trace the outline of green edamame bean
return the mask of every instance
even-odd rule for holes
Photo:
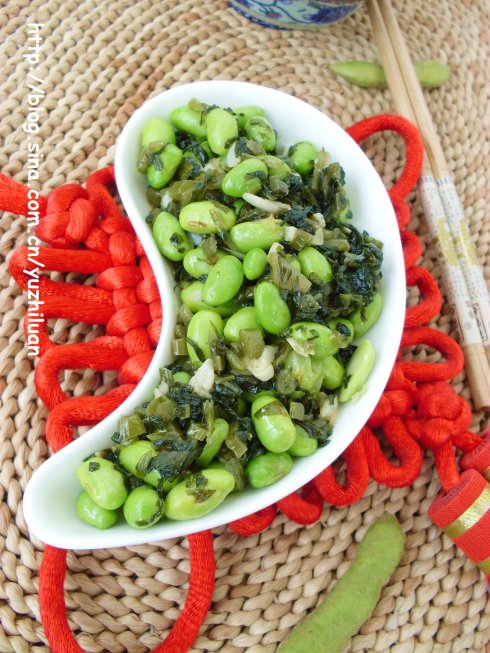
[[[182,160],[183,156],[182,150],[172,143],[168,143],[158,157],[159,162],[158,166],[154,164],[150,165],[147,172],[148,182],[152,188],[157,189],[163,188],[173,177]]]
[[[225,469],[204,469],[199,473],[189,477],[173,488],[168,494],[165,500],[165,513],[168,518],[174,520],[182,520],[195,519],[206,515],[222,503],[226,497],[235,488],[235,477]]]
[[[374,522],[367,531],[348,570],[337,582],[321,604],[302,621],[279,647],[278,653],[341,653],[345,648],[351,636],[358,632],[364,622],[372,615],[381,595],[381,590],[400,563],[404,551],[405,537],[403,531],[395,517],[385,514]]]
[[[305,351],[306,355],[312,354],[321,358],[335,354],[338,350],[339,346],[339,335],[326,326],[312,322],[298,322],[292,325],[291,330],[290,337],[299,343],[304,343],[304,346],[312,351]]]
[[[226,317],[232,315],[240,308],[240,304],[236,301],[231,301],[216,307],[212,307],[202,300],[202,293],[204,286],[203,282],[195,281],[183,288],[181,292],[181,299],[184,304],[189,307],[192,312],[196,313],[201,310],[210,309],[214,310],[219,313],[222,317]]]
[[[247,478],[250,485],[255,488],[262,488],[275,483],[285,477],[291,471],[293,464],[292,458],[287,452],[277,453],[268,452],[251,459],[246,467],[245,472]]]
[[[240,129],[244,127],[246,120],[251,117],[260,116],[265,117],[265,111],[261,107],[250,105],[242,106],[234,110],[237,122]]]
[[[312,172],[315,160],[318,154],[318,151],[314,144],[308,141],[301,141],[290,147],[288,154],[291,163],[296,171],[303,176],[305,176]]]
[[[262,187],[262,179],[267,178],[268,170],[266,164],[258,158],[249,158],[239,163],[225,174],[222,181],[222,191],[228,195],[234,197],[242,197],[244,193],[256,193],[260,191]]]
[[[253,248],[247,252],[242,263],[245,276],[250,280],[254,280],[262,276],[267,266],[268,261],[266,252],[262,249],[258,248]]]
[[[206,200],[207,201],[192,202],[181,209],[179,216],[179,220],[181,225],[186,231],[197,234],[214,234],[220,231],[228,231],[232,228],[236,221],[236,216],[233,210],[216,201]]]
[[[199,347],[206,359],[211,358],[211,354],[210,343],[223,333],[223,321],[220,315],[214,310],[201,310],[192,317],[187,328],[187,337]],[[202,362],[190,341],[188,344],[188,354],[191,362],[199,366]]]
[[[339,402],[343,403],[352,399],[354,395],[361,391],[373,367],[375,359],[375,352],[372,343],[366,339],[361,342],[348,362],[346,368],[346,374],[348,381],[346,386],[342,387],[339,393]]]
[[[119,462],[125,469],[133,475],[143,480],[151,486],[158,487],[161,477],[156,468],[145,474],[138,470],[138,464],[144,459],[150,459],[157,456],[158,453],[153,444],[147,440],[135,440],[126,446],[122,447],[119,454]]]
[[[261,326],[268,332],[275,335],[278,335],[290,327],[291,322],[291,314],[287,303],[283,300],[277,287],[272,282],[262,282],[256,287],[254,295],[254,304],[258,320]]]
[[[309,356],[304,356],[292,350],[288,355],[285,362],[285,368],[289,373],[291,377],[297,381],[300,388],[311,393],[316,393],[320,391],[324,374],[321,360],[315,357]]]
[[[179,261],[183,260],[185,255],[193,246],[189,237],[180,224],[176,217],[166,211],[162,211],[155,219],[152,230],[154,239],[160,252],[173,261]]]
[[[260,155],[258,158],[262,160],[266,165],[268,170],[268,174],[276,176],[281,180],[291,175],[291,168],[287,164],[287,163],[278,157],[271,155]]]
[[[132,490],[125,501],[123,508],[123,514],[128,524],[133,528],[141,529],[150,527],[158,521],[162,516],[164,512],[164,505],[163,500],[156,490],[148,486],[141,486]]]
[[[240,342],[240,331],[243,329],[261,329],[261,327],[257,317],[255,309],[252,307],[243,307],[228,319],[224,327],[224,338],[230,342]]]
[[[184,384],[188,384],[191,378],[191,375],[186,372],[182,371],[180,372],[174,372],[173,375],[173,381],[176,383]]]
[[[274,150],[276,142],[276,136],[274,131],[268,120],[262,116],[253,116],[246,119],[244,126],[244,130],[249,138],[255,140],[261,144],[266,152]]]
[[[117,469],[113,463],[101,457],[94,456],[81,463],[77,470],[77,477],[80,483],[90,496],[99,506],[108,510],[115,510],[123,504],[126,498],[127,494],[123,475]]]
[[[209,273],[202,292],[202,299],[212,306],[219,306],[229,301],[237,294],[241,287],[244,275],[242,265],[239,259],[232,255],[225,255],[213,266]]]
[[[198,138],[206,138],[206,127],[203,120],[202,112],[192,109],[188,106],[189,105],[177,108],[170,113],[170,120],[173,126],[179,130],[189,133]]]
[[[226,153],[232,142],[236,140],[238,136],[238,125],[235,116],[231,113],[221,108],[215,108],[210,111],[207,116],[205,121],[207,138],[210,148],[215,154],[222,155]]]
[[[202,247],[197,247],[187,252],[183,260],[183,264],[184,268],[188,274],[197,279],[208,275],[213,266],[208,261],[203,251]],[[220,259],[225,255],[224,252],[219,251],[216,254]]]
[[[296,437],[296,433],[295,426],[283,404],[277,399],[270,396],[262,396],[254,400],[251,409],[251,415],[257,435],[263,446],[269,451],[275,453],[279,453],[286,452],[293,444]]]
[[[333,274],[330,264],[323,254],[313,247],[306,247],[298,253],[297,258],[301,266],[301,272],[308,277],[313,273],[317,275],[321,281],[325,283],[331,281]]]
[[[344,369],[341,363],[337,359],[332,356],[330,356],[323,359],[322,363],[323,373],[323,378],[322,387],[329,390],[333,390],[340,387],[344,378]]]
[[[289,455],[295,457],[306,457],[315,453],[318,447],[318,443],[316,439],[309,436],[306,430],[297,424],[295,425],[296,433],[296,437],[294,443],[288,450]]]
[[[90,496],[84,489],[78,497],[76,506],[79,517],[87,523],[100,529],[107,529],[114,525],[117,519],[117,514],[116,510],[110,510],[100,507]]]
[[[206,440],[206,443],[203,450],[197,460],[197,464],[202,467],[206,467],[210,464],[212,460],[217,454],[222,444],[228,435],[229,429],[228,423],[223,418],[217,418],[213,423],[213,427],[209,435]]]
[[[343,318],[333,318],[327,322],[327,325],[338,338],[338,344],[339,348],[345,348],[351,343],[354,338],[354,328],[352,323],[350,320]]]
[[[349,319],[353,325],[354,331],[354,338],[360,338],[372,327],[379,317],[382,311],[383,305],[383,298],[380,293],[376,293],[373,298],[373,301],[368,306],[363,308],[364,309],[359,308],[349,315]]]
[[[250,222],[243,222],[232,227],[230,231],[230,237],[233,244],[239,252],[246,254],[252,249],[257,248],[268,250],[274,242],[281,242],[284,238],[284,228],[279,221],[271,217]]]
[[[150,118],[144,125],[142,129],[141,140],[141,147],[143,148],[154,142],[159,142],[175,144],[176,140],[174,131],[171,124],[163,118]]]

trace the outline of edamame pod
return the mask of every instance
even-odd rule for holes
[[[253,422],[258,438],[267,450],[274,453],[279,453],[286,452],[293,444],[296,437],[296,433],[295,426],[283,404],[274,397],[266,396],[262,396],[254,400],[251,409],[251,414]]]
[[[179,215],[179,221],[181,225],[186,231],[197,234],[215,234],[221,231],[228,231],[232,228],[236,221],[236,216],[233,210],[216,201],[206,200],[205,201],[193,202],[182,208]]]
[[[297,424],[295,424],[296,436],[294,443],[288,450],[288,455],[295,457],[306,457],[315,453],[318,447],[318,443],[316,439],[309,436],[306,430]]]
[[[204,361],[200,359],[200,352],[207,359],[211,358],[211,354],[210,343],[223,333],[223,321],[220,315],[216,311],[210,310],[201,310],[192,317],[187,328],[188,348],[188,354],[191,362],[199,366]],[[193,342],[197,345],[198,351],[193,346]]]
[[[180,261],[184,259],[186,253],[192,249],[193,245],[188,235],[184,230],[175,216],[163,210],[155,219],[152,230],[154,239],[160,252],[173,261]]]
[[[357,393],[361,391],[373,367],[375,359],[375,352],[372,343],[366,339],[361,342],[348,362],[346,368],[346,374],[348,381],[346,385],[340,389],[339,396],[339,402],[343,403],[352,399]]]
[[[281,242],[284,238],[284,228],[278,220],[272,217],[250,222],[241,222],[230,229],[230,237],[233,244],[238,251],[245,254],[255,248],[260,248],[264,250],[268,250],[274,242]]]
[[[215,108],[208,113],[205,121],[207,138],[210,147],[213,152],[219,155],[225,155],[231,144],[238,136],[238,125],[235,117],[232,113],[221,108]]]
[[[165,146],[162,152],[157,155],[158,164],[153,163],[149,166],[147,174],[149,184],[152,188],[159,189],[163,188],[172,178],[181,162],[183,157],[183,152],[175,145],[170,143]]]
[[[255,194],[261,190],[263,181],[267,179],[268,170],[266,164],[258,158],[249,158],[239,163],[234,167],[229,170],[223,178],[221,187],[223,192],[232,197],[242,197],[244,193],[251,193]]]
[[[297,254],[297,258],[300,263],[302,273],[309,278],[311,274],[315,274],[322,282],[327,283],[333,278],[333,274],[330,264],[323,254],[313,247],[308,246],[303,249]]]
[[[262,282],[256,287],[254,295],[254,305],[258,320],[261,326],[269,333],[277,335],[288,329],[291,323],[291,314],[287,303],[283,300],[277,287],[272,282]]]
[[[133,528],[141,529],[150,527],[154,524],[163,516],[164,506],[163,500],[155,489],[148,486],[141,486],[132,490],[125,501],[123,508],[123,514],[128,524]]]
[[[287,452],[277,453],[268,452],[251,459],[246,467],[245,472],[250,485],[255,488],[262,488],[270,485],[282,479],[291,471],[293,464],[291,456]]]
[[[202,112],[191,109],[188,105],[177,108],[170,113],[170,120],[173,126],[182,131],[189,133],[198,138],[206,138],[206,127],[203,120]]]
[[[240,331],[244,329],[261,329],[254,307],[243,307],[228,319],[224,327],[224,338],[230,342],[240,342]]]
[[[123,475],[119,472],[114,464],[107,459],[96,456],[93,456],[80,464],[77,470],[77,478],[82,486],[90,496],[99,506],[108,510],[115,510],[123,504],[126,498],[127,494]]]
[[[270,151],[274,150],[276,142],[276,138],[274,130],[266,118],[262,116],[254,116],[247,118],[244,125],[244,129],[248,137],[260,143],[263,147],[265,151]]]
[[[354,312],[349,315],[349,319],[353,325],[354,331],[354,338],[360,338],[372,327],[379,317],[382,311],[383,305],[383,296],[379,293],[375,293],[373,300],[368,306],[356,309]]]
[[[235,488],[235,479],[233,475],[224,469],[205,469],[200,472],[187,478],[172,489],[168,494],[165,500],[165,513],[168,518],[174,520],[187,520],[199,518],[209,513],[222,503],[226,497]]]
[[[301,141],[290,147],[288,154],[291,163],[296,171],[303,176],[305,176],[312,172],[315,160],[318,154],[318,151],[314,144],[309,141]]]
[[[163,118],[151,118],[146,121],[142,129],[141,140],[141,148],[147,147],[151,142],[159,142],[175,144],[176,140],[174,131],[171,124]]]
[[[202,292],[202,299],[212,306],[219,306],[229,301],[237,294],[241,287],[244,276],[242,264],[239,259],[232,255],[225,255],[213,266],[209,273]]]
[[[110,510],[103,508],[96,503],[84,489],[78,497],[76,506],[79,517],[88,524],[102,530],[112,527],[117,519],[117,514],[116,510]]]
[[[258,248],[253,248],[247,252],[242,263],[245,276],[250,280],[254,280],[260,277],[265,271],[268,261],[266,252],[262,249]]]

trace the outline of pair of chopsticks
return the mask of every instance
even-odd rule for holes
[[[465,355],[465,365],[473,401],[477,409],[490,408],[490,301],[483,274],[465,220],[462,208],[432,119],[410,58],[409,52],[389,0],[368,0],[368,11],[376,44],[397,111],[418,127],[424,143],[425,153],[422,174],[418,186],[427,222],[432,235],[438,241],[440,253],[439,260],[445,288],[456,324],[460,343]]]

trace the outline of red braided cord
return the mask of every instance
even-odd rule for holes
[[[71,184],[51,191],[46,199],[40,196],[41,220],[36,233],[53,247],[41,247],[37,259],[48,270],[97,275],[96,287],[78,284],[57,283],[43,277],[40,283],[44,315],[106,325],[106,335],[89,343],[57,345],[51,341],[45,326],[40,335],[41,357],[36,370],[36,386],[41,397],[51,411],[47,426],[47,439],[55,452],[73,439],[72,426],[97,423],[129,395],[146,370],[159,337],[162,316],[159,294],[150,266],[129,222],[122,216],[108,189],[114,183],[112,167],[91,174],[84,188]],[[445,490],[453,488],[460,480],[453,447],[470,453],[481,440],[467,431],[471,415],[468,404],[446,383],[461,371],[464,357],[458,345],[447,335],[424,326],[440,311],[442,298],[432,275],[415,264],[423,251],[417,236],[405,230],[411,216],[404,199],[419,177],[423,156],[421,139],[415,127],[400,117],[388,115],[364,120],[347,131],[357,142],[378,131],[394,130],[405,140],[406,164],[403,172],[389,192],[400,230],[407,275],[407,286],[417,286],[421,298],[418,305],[407,309],[402,347],[425,344],[441,352],[446,360],[441,363],[397,361],[386,389],[367,424],[342,456],[346,469],[346,486],[337,482],[334,467],[329,467],[298,493],[287,496],[276,505],[290,518],[302,524],[313,524],[321,515],[324,500],[338,506],[351,504],[362,496],[371,477],[390,488],[408,485],[418,476],[422,462],[422,449],[433,448],[436,466]],[[191,573],[189,594],[183,612],[164,644],[154,649],[159,652],[184,653],[192,644],[209,607],[214,585],[214,560],[210,533],[190,536]],[[41,614],[48,638],[55,653],[81,651],[68,627],[63,594],[66,552],[48,546],[40,573]],[[68,398],[62,390],[57,376],[61,370],[80,367],[119,370],[119,387],[103,396]],[[27,214],[27,189],[0,175],[0,208]],[[240,535],[255,534],[270,526],[276,513],[275,505],[229,524]],[[10,263],[11,273],[23,288],[28,288],[28,249],[16,251]],[[394,466],[383,453],[379,440],[381,436],[391,445],[400,463]]]

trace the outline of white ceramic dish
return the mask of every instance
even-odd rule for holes
[[[270,505],[302,486],[335,460],[350,443],[368,419],[385,386],[394,363],[401,336],[405,310],[405,280],[402,250],[394,212],[382,182],[364,153],[342,128],[310,105],[276,90],[241,82],[215,81],[189,84],[173,88],[151,99],[135,112],[124,128],[117,144],[115,167],[118,189],[128,215],[152,264],[162,299],[164,317],[162,335],[153,359],[145,375],[133,393],[118,409],[88,432],[45,462],[35,473],[27,486],[24,498],[24,514],[31,532],[46,543],[66,549],[90,549],[138,544],[184,535],[228,523]],[[376,351],[376,362],[368,383],[367,392],[357,401],[341,407],[330,443],[310,457],[296,460],[293,469],[287,477],[273,485],[259,490],[249,489],[230,497],[215,511],[200,519],[181,522],[164,520],[147,530],[134,530],[122,521],[107,531],[100,531],[82,522],[76,514],[75,502],[80,489],[76,476],[77,465],[91,452],[111,446],[110,436],[117,428],[119,416],[131,413],[136,406],[149,398],[158,382],[159,367],[170,362],[170,343],[176,307],[170,271],[157,250],[145,220],[149,207],[145,194],[145,178],[136,171],[141,128],[147,119],[153,116],[167,117],[172,109],[188,102],[193,97],[206,103],[229,107],[251,104],[262,106],[286,145],[301,140],[310,140],[327,149],[334,160],[340,162],[346,172],[346,184],[356,224],[384,242],[383,284],[384,308],[382,315],[369,334]]]

